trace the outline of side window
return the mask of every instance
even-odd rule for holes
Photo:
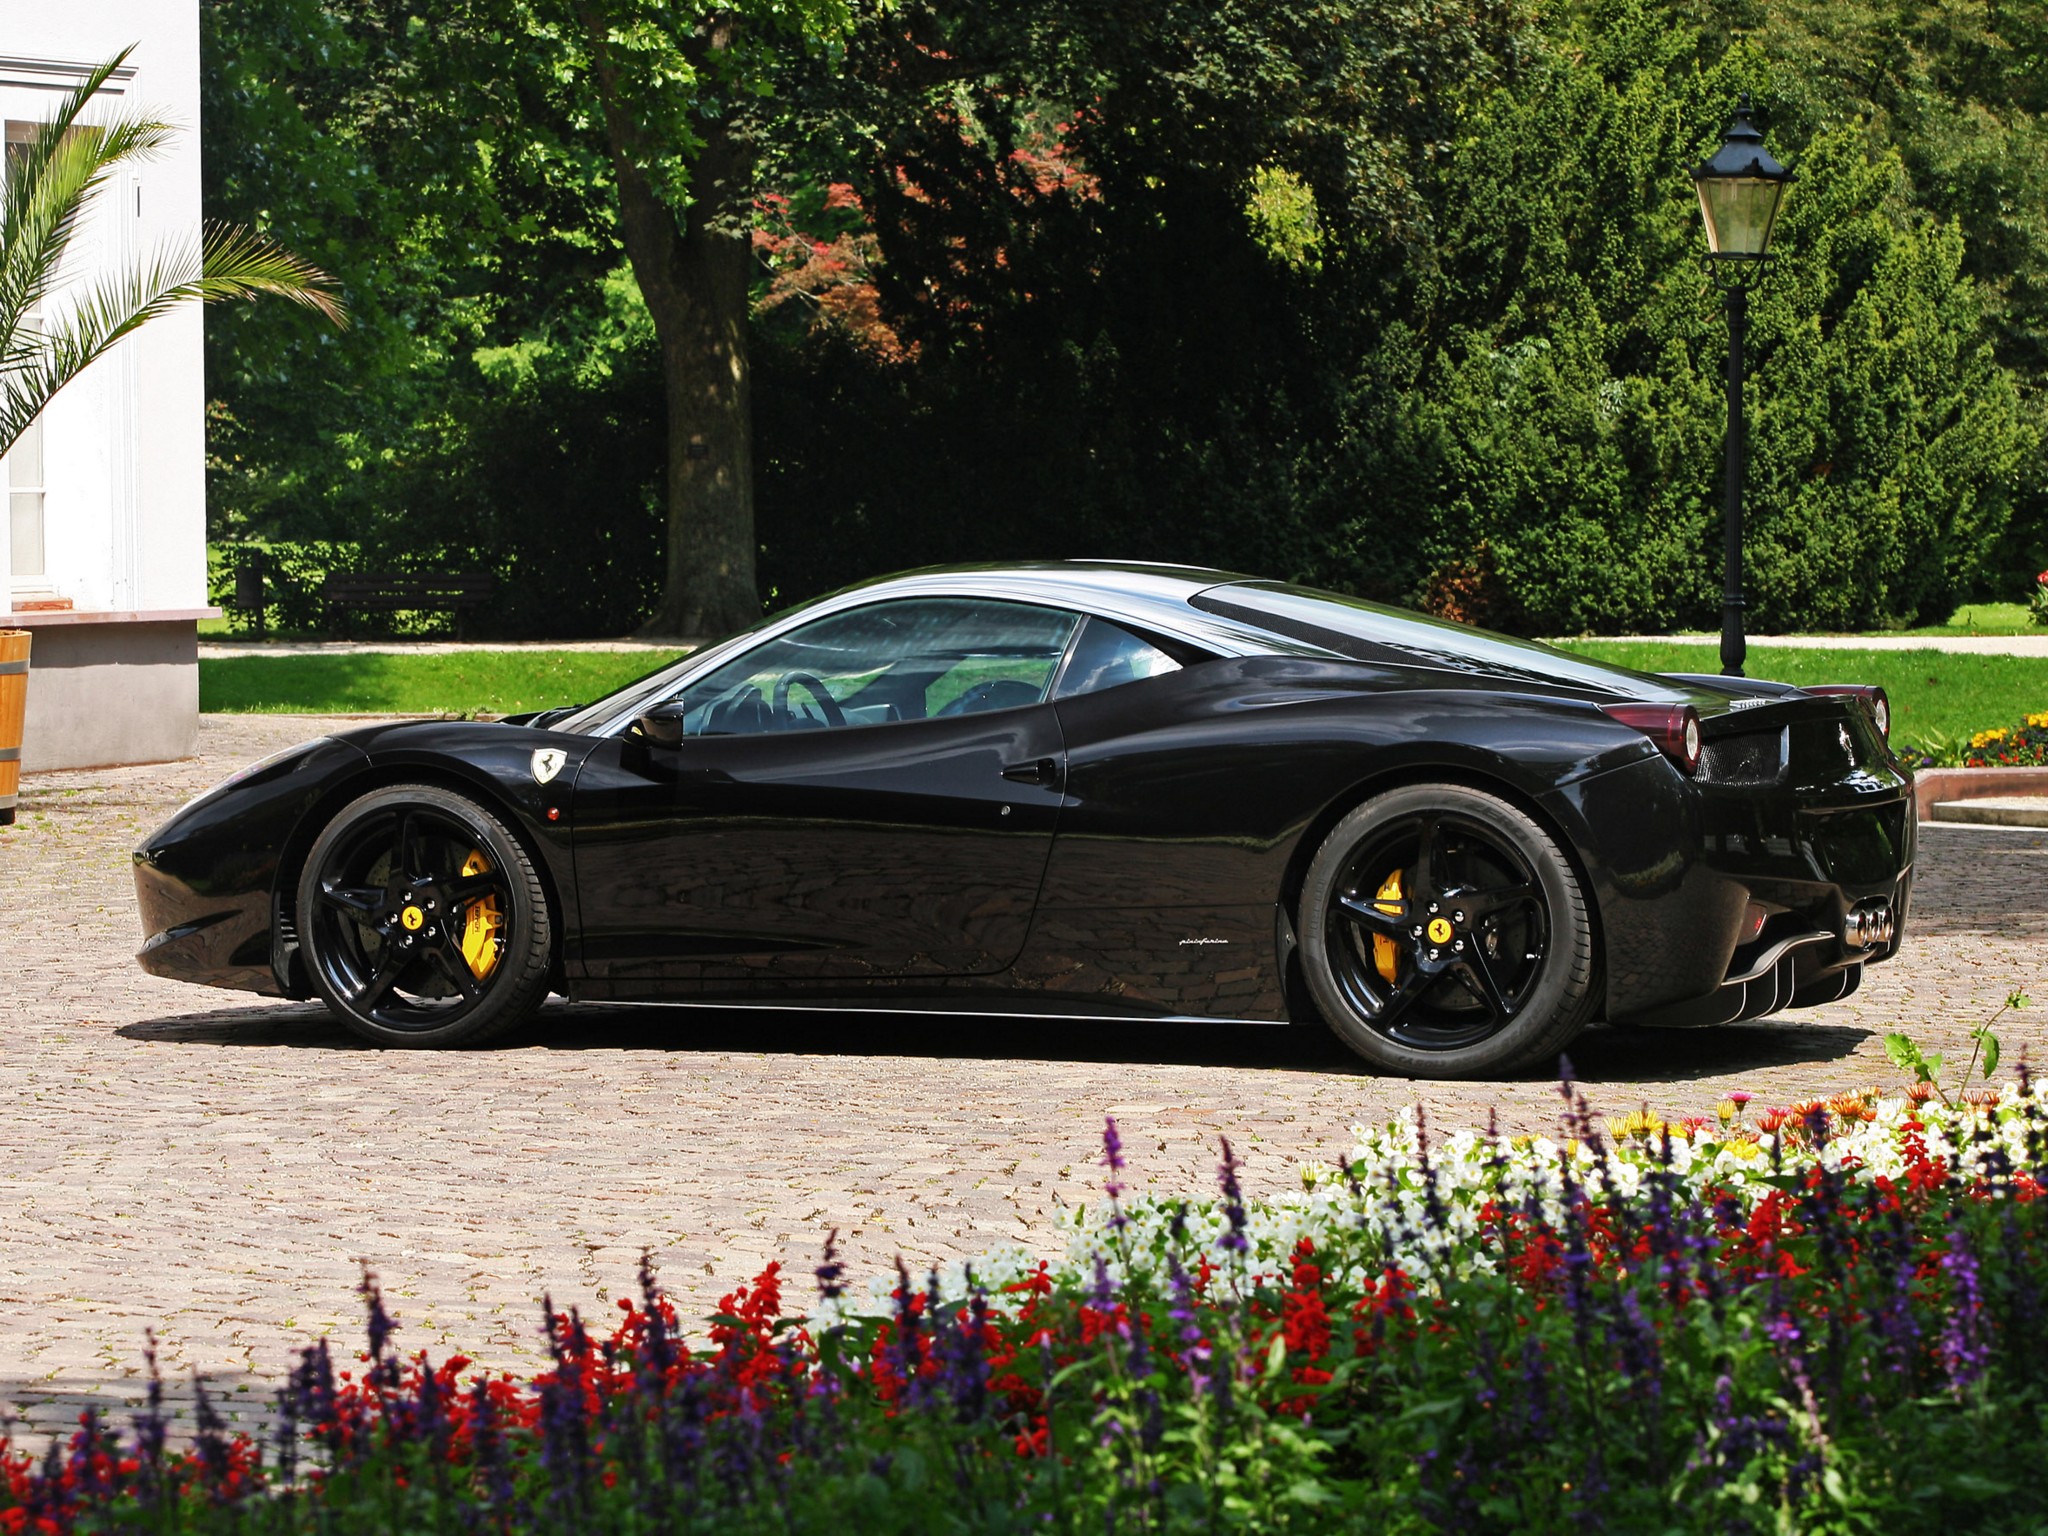
[[[1088,617],[1057,686],[1055,697],[1064,699],[1117,687],[1123,684],[1179,670],[1181,663],[1155,644],[1114,623],[1097,617]]]
[[[682,696],[686,736],[744,734],[894,723],[1030,705],[1044,701],[1078,619],[1070,613],[1014,603],[947,598],[879,603],[821,618],[753,648],[688,687]]]

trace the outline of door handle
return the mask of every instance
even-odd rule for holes
[[[1002,768],[1001,776],[1012,782],[1049,787],[1055,785],[1059,778],[1059,768],[1054,759],[1047,757],[1029,762],[1009,765]]]

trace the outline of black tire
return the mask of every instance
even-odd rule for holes
[[[382,1045],[440,1047],[476,1045],[531,1016],[548,995],[553,943],[551,915],[532,859],[494,815],[462,795],[428,784],[400,784],[363,795],[337,813],[311,846],[297,890],[297,924],[308,973],[322,1000],[357,1034]]]
[[[1584,1028],[1599,1000],[1600,982],[1592,924],[1580,883],[1553,838],[1525,814],[1497,796],[1457,785],[1417,785],[1389,791],[1364,802],[1338,822],[1316,852],[1303,885],[1299,927],[1304,977],[1324,1019],[1343,1042],[1382,1072],[1431,1079],[1498,1076],[1550,1061]]]

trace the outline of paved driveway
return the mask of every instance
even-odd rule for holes
[[[1171,1191],[1208,1189],[1219,1131],[1245,1152],[1252,1191],[1287,1188],[1297,1160],[1340,1152],[1354,1123],[1380,1120],[1419,1096],[1436,1122],[1550,1126],[1556,1092],[1542,1079],[1445,1086],[1370,1078],[1321,1030],[909,1019],[556,1005],[500,1048],[452,1055],[362,1049],[319,1010],[164,982],[140,973],[128,850],[185,797],[272,748],[336,727],[316,718],[208,717],[197,759],[171,766],[32,775],[18,824],[0,840],[0,1399],[42,1427],[65,1422],[84,1400],[132,1397],[146,1325],[175,1376],[200,1368],[251,1415],[297,1345],[329,1329],[355,1345],[358,1260],[374,1265],[397,1309],[405,1347],[468,1353],[491,1365],[533,1365],[539,1295],[602,1313],[648,1247],[686,1310],[709,1311],[721,1289],[780,1257],[806,1282],[824,1231],[840,1227],[859,1269],[880,1269],[900,1250],[914,1266],[1009,1241],[1046,1244],[1058,1205],[1090,1197],[1102,1114],[1117,1114],[1140,1179]],[[1966,1054],[1965,1032],[2016,985],[2048,993],[2048,833],[1927,825],[1911,944],[1852,1000],[1774,1023],[1688,1033],[1591,1031],[1572,1052],[1601,1106],[1702,1113],[1737,1085],[1771,1101],[1891,1080],[1878,1035],[1901,1020],[1926,1044]],[[2048,994],[2006,1037],[2048,1060]]]

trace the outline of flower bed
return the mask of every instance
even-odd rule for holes
[[[2012,769],[2048,767],[2048,711],[2026,714],[2019,726],[1991,728],[1973,733],[1966,742],[1936,738],[1918,747],[1917,767],[1928,767]]]
[[[1243,1198],[1227,1141],[1213,1201],[1126,1200],[1115,1124],[1106,1134],[1107,1199],[1073,1219],[1063,1263],[1007,1252],[853,1297],[828,1247],[810,1317],[789,1314],[778,1265],[726,1296],[704,1339],[688,1344],[650,1269],[607,1333],[546,1309],[554,1369],[526,1382],[395,1349],[392,1322],[367,1276],[368,1350],[346,1370],[318,1343],[298,1360],[267,1443],[227,1436],[202,1401],[193,1449],[171,1455],[154,1406],[124,1435],[92,1419],[44,1458],[1,1456],[0,1531],[796,1531],[1851,1530],[1894,1524],[2021,1532],[2048,1520],[2048,1495],[2035,1476],[2048,1378],[2048,1203],[2041,1200],[2048,1097],[2024,1080],[1951,1107],[1923,1083],[1907,1096],[1858,1095],[1769,1109],[1732,1099],[1709,1121],[1597,1120],[1570,1085],[1559,1139],[1460,1132],[1433,1144],[1416,1116],[1363,1135],[1342,1164],[1308,1170],[1302,1190],[1259,1204]]]

